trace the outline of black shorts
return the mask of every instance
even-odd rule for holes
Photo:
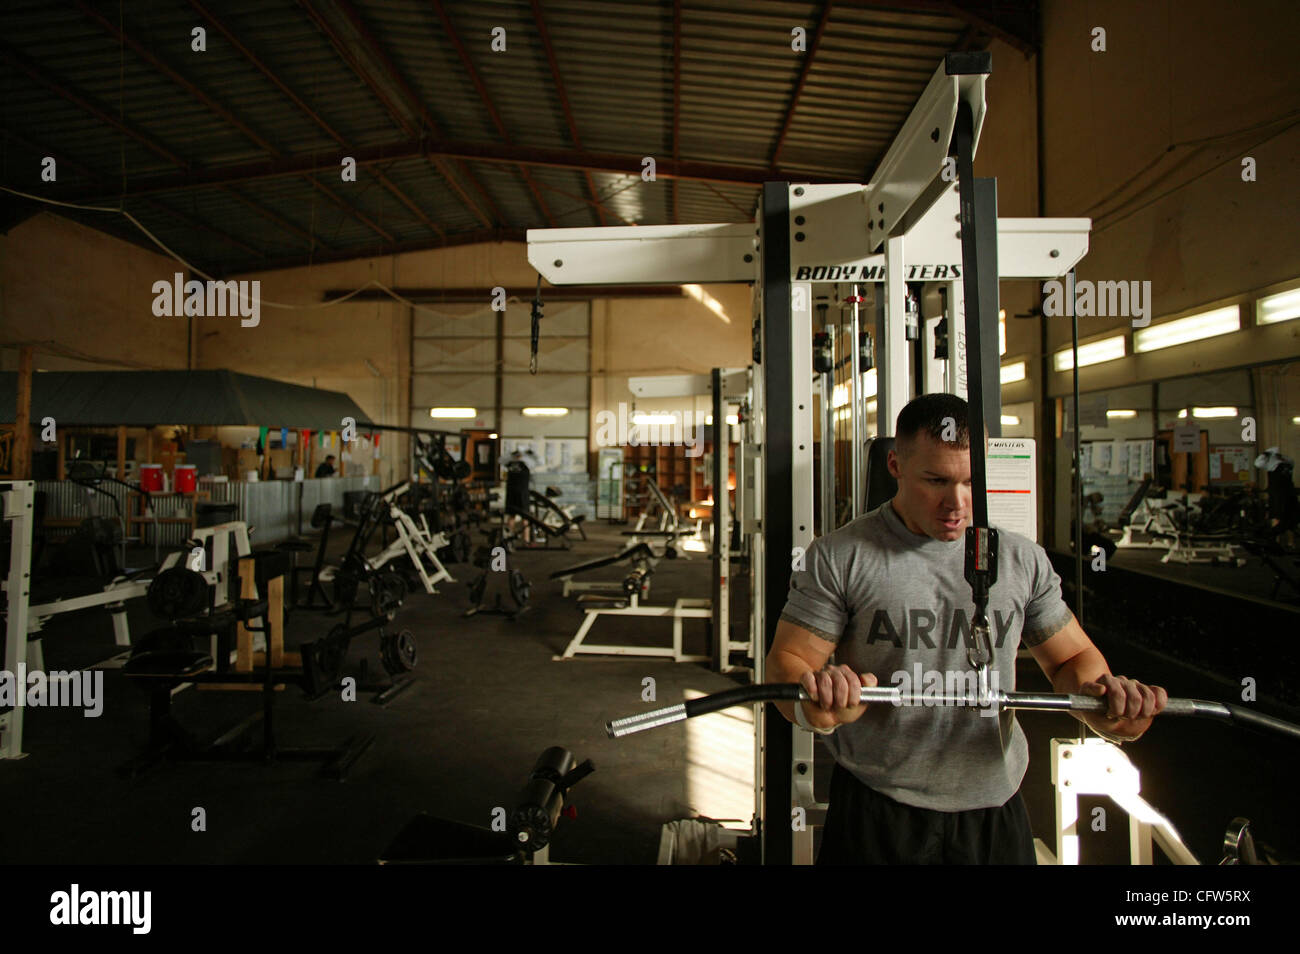
[[[950,813],[904,805],[870,788],[837,764],[833,770],[827,817],[817,861],[817,865],[878,864],[1037,864],[1028,814],[1018,791],[1003,806]]]

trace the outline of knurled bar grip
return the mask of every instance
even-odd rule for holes
[[[862,687],[859,702],[899,706],[984,708],[1021,710],[1105,712],[1108,704],[1104,698],[1077,694],[994,692],[985,702],[971,695],[904,693],[898,687]],[[606,727],[609,737],[616,738],[738,705],[774,701],[809,701],[809,696],[799,684],[774,683],[742,687],[708,695],[680,704],[610,721]],[[1281,735],[1300,741],[1300,726],[1242,706],[1185,698],[1169,698],[1160,715],[1207,718]]]

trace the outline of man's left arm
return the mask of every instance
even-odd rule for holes
[[[1068,621],[1059,631],[1029,649],[1057,692],[1105,697],[1109,707],[1105,713],[1071,713],[1086,723],[1100,735],[1113,741],[1133,741],[1140,737],[1150,726],[1153,717],[1165,708],[1168,696],[1163,688],[1144,684],[1131,678],[1113,675],[1104,657],[1084,631],[1072,613]]]

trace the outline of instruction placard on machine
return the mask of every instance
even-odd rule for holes
[[[986,471],[988,494],[988,514],[990,525],[997,528],[1013,531],[1037,542],[1036,459],[1036,444],[1032,438],[989,438]]]

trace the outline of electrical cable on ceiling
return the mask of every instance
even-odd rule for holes
[[[383,283],[372,279],[361,286],[348,293],[330,301],[311,304],[289,304],[276,302],[263,298],[258,300],[264,306],[288,310],[317,310],[339,305],[372,288],[380,290],[398,302],[436,317],[462,319],[493,310],[489,304],[478,310],[464,314],[451,314],[419,304],[401,295]],[[174,251],[131,214],[124,209],[80,204],[56,200],[28,193],[0,184],[0,190],[36,202],[84,211],[116,213],[125,217],[169,257],[182,265],[192,273],[213,281],[218,279],[191,264]],[[523,304],[525,300],[516,296],[509,296],[507,303]]]

